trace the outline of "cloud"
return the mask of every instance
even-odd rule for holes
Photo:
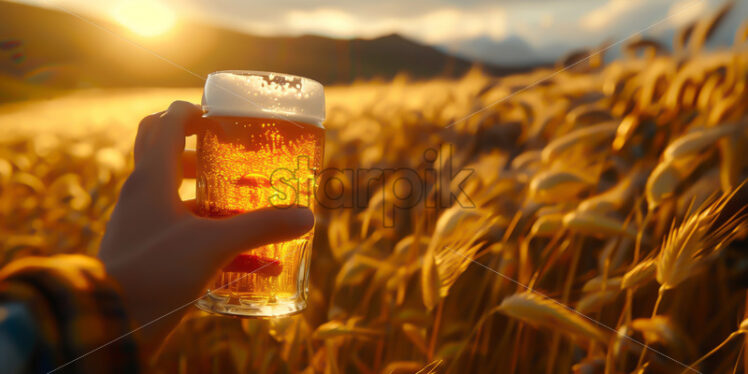
[[[279,26],[292,33],[318,33],[336,37],[349,37],[354,36],[362,31],[360,26],[361,22],[354,16],[349,13],[337,9],[323,8],[310,11],[302,11],[296,10],[288,12]]]
[[[340,38],[361,37],[374,37],[391,33],[400,33],[427,43],[439,43],[485,36],[495,40],[502,40],[507,35],[507,16],[503,8],[495,7],[466,10],[453,7],[447,7],[426,12],[421,15],[407,17],[387,16],[375,17],[364,14],[355,14],[335,8],[319,8],[311,10],[292,10],[272,23],[251,21],[244,24],[250,31],[266,34],[303,34],[310,33]]]
[[[647,4],[644,0],[611,0],[602,6],[591,11],[582,17],[580,21],[580,25],[587,30],[596,31],[600,31],[608,28],[613,24],[617,23],[620,19],[631,15],[641,8],[645,8]]]
[[[548,29],[552,27],[554,23],[554,17],[552,13],[546,13],[542,14],[540,19],[539,26],[545,29]]]
[[[674,4],[669,8],[667,16],[671,24],[675,27],[682,27],[704,15],[707,10],[708,6],[707,2],[703,0],[682,0]]]
[[[665,34],[670,30],[681,28],[690,22],[705,16],[724,4],[726,0],[608,0],[605,4],[585,13],[579,20],[581,31],[592,31],[620,37],[638,32],[645,32],[655,36]],[[740,13],[736,11],[732,13]]]

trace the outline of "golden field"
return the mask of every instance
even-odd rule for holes
[[[748,24],[743,25],[732,48],[703,53],[702,46],[716,20],[710,19],[679,35],[673,53],[646,39],[627,43],[622,59],[602,65],[601,55],[563,61],[557,68],[497,79],[475,71],[459,80],[373,82],[327,88],[326,168],[437,170],[439,177],[426,183],[421,198],[403,202],[392,177],[368,191],[350,179],[340,193],[365,199],[359,207],[319,210],[312,258],[310,307],[302,314],[279,320],[234,319],[209,315],[192,309],[151,366],[155,372],[352,373],[664,373],[695,372],[748,372],[742,334],[748,331],[746,311],[746,193],[738,189],[746,179],[748,127]],[[131,147],[139,119],[179,99],[199,102],[201,89],[86,90],[48,100],[0,106],[0,253],[3,264],[23,256],[78,252],[95,255],[108,216],[132,164]],[[475,206],[429,204],[461,190]],[[473,170],[467,181],[451,180],[446,168]],[[194,193],[194,186],[186,182],[181,192],[185,198]],[[424,152],[439,153],[435,161],[424,159]]]

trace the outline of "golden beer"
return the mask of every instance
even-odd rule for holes
[[[231,71],[213,73],[208,79],[203,100],[207,115],[217,126],[201,129],[197,137],[197,196],[198,214],[208,217],[225,217],[271,206],[304,205],[313,209],[317,172],[322,168],[324,143],[324,130],[320,124],[324,116],[322,85],[305,78],[272,73]],[[235,258],[219,272],[210,286],[207,296],[198,301],[197,306],[207,311],[233,315],[265,317],[291,314],[305,309],[308,290],[309,262],[313,235],[312,231],[299,238],[248,250]],[[247,98],[247,102],[237,101],[234,94]],[[231,96],[215,90],[230,90]],[[211,99],[219,101],[221,105],[212,105]],[[221,85],[209,91],[210,84]],[[219,81],[215,75],[222,75]]]

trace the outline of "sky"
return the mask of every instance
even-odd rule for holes
[[[317,1],[299,0],[249,1],[243,0],[156,0],[173,14],[178,26],[180,19],[191,19],[217,24],[259,35],[290,35],[313,34],[341,38],[363,37],[370,38],[396,32],[410,38],[430,45],[447,46],[457,52],[475,53],[476,48],[484,50],[496,44],[498,55],[486,54],[488,59],[502,59],[500,45],[510,40],[520,40],[537,56],[553,55],[558,50],[598,45],[605,40],[619,40],[646,29],[649,35],[663,35],[720,6],[725,0],[558,0],[554,1],[534,0],[509,1],[505,0],[467,0],[461,1],[439,0],[363,0],[323,0]],[[129,3],[150,0],[121,0],[99,1],[67,0],[23,0],[32,4],[64,7],[70,10],[116,19],[118,10]],[[740,20],[748,18],[748,0],[737,0],[738,5],[728,32],[734,33]]]

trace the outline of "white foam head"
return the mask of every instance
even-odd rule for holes
[[[262,118],[272,118],[311,124],[321,127],[325,117],[324,87],[318,82],[304,77],[270,72],[252,71],[219,71],[210,74],[207,78],[203,94],[202,105],[207,116],[232,116]]]

